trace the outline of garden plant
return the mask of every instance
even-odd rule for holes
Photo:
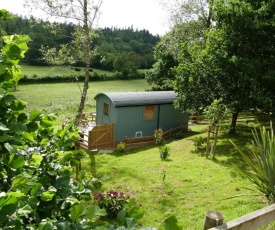
[[[243,159],[246,163],[246,167],[240,167],[239,171],[254,184],[256,188],[260,193],[265,195],[268,200],[273,203],[275,202],[275,140],[272,122],[270,124],[269,130],[264,126],[258,130],[256,128],[252,131],[253,135],[252,147],[250,151],[243,151],[235,144],[231,141],[233,145],[237,148]],[[246,189],[251,189],[250,187]]]

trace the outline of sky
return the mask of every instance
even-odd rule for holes
[[[103,3],[101,7],[101,15],[98,21],[98,24],[100,28],[108,27],[127,28],[132,26],[134,30],[135,29],[141,30],[144,29],[148,30],[151,34],[156,35],[164,35],[167,31],[168,33],[167,12],[160,3],[160,0],[103,0]],[[24,0],[0,0],[0,9],[6,9],[11,12],[20,15],[29,15],[29,10],[23,7],[24,3]],[[33,11],[32,13],[34,16],[41,15],[41,12],[37,12]]]

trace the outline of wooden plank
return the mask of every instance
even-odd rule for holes
[[[243,216],[234,220],[228,222],[222,225],[208,229],[211,230],[254,230],[260,227],[268,224],[274,221],[275,221],[275,204],[270,205],[264,208]]]
[[[129,138],[126,137],[125,139],[125,143],[129,143],[127,144],[133,143],[144,142],[148,141],[152,141],[154,140],[154,136],[145,136],[145,137]]]
[[[89,150],[93,149],[106,148],[113,148],[114,142],[113,137],[114,139],[114,124],[108,124],[100,126],[95,126],[89,133]]]

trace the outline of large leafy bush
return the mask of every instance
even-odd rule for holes
[[[55,117],[54,115],[45,115],[36,110],[28,114],[25,109],[26,103],[16,98],[12,93],[16,86],[22,74],[18,65],[28,48],[27,43],[29,40],[28,36],[4,36],[0,54],[0,217],[0,226],[4,229],[24,229],[28,228],[33,229],[42,228],[47,225],[49,229],[57,228],[74,229],[81,229],[88,225],[91,229],[100,223],[95,221],[97,216],[106,214],[106,212],[95,206],[87,208],[82,204],[82,201],[92,199],[91,193],[94,187],[99,184],[94,178],[88,177],[84,171],[78,173],[77,178],[73,179],[72,171],[72,166],[76,165],[84,155],[81,151],[76,151],[72,150],[74,143],[79,137],[77,132],[71,124],[64,130],[54,131],[53,124]]]

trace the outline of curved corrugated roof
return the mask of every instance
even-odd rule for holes
[[[111,100],[115,107],[124,107],[128,106],[145,105],[149,105],[168,104],[172,104],[175,99],[177,98],[177,94],[173,91],[151,91],[149,92],[122,92],[104,93],[100,93],[95,96],[95,100],[98,96],[102,95],[106,95]]]

